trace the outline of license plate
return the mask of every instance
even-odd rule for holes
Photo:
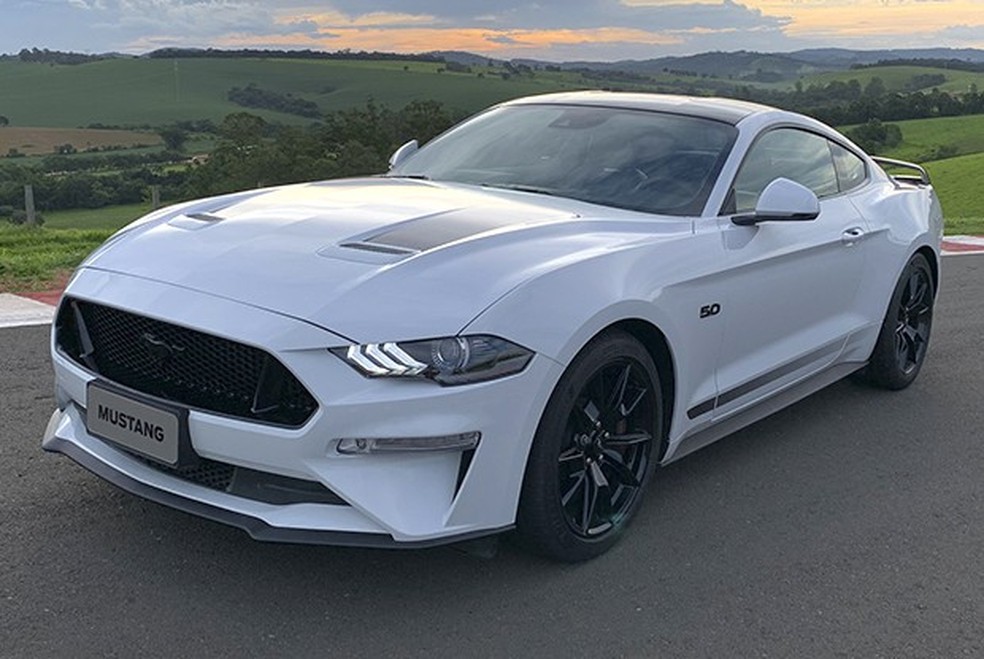
[[[96,383],[90,383],[87,392],[86,420],[89,432],[149,458],[170,465],[177,465],[179,461],[182,432],[182,411],[167,409],[161,406],[146,403],[129,396],[108,389]]]

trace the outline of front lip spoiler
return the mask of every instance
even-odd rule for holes
[[[43,447],[46,451],[64,454],[86,469],[121,489],[151,501],[197,516],[242,529],[256,541],[371,548],[404,549],[423,549],[472,540],[501,533],[513,529],[514,525],[418,541],[397,541],[392,536],[384,534],[316,530],[274,527],[259,519],[173,494],[150,486],[112,468],[69,441],[53,436],[44,441]]]

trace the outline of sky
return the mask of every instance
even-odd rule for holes
[[[264,48],[422,52],[434,50],[463,50],[499,58],[532,58],[552,61],[641,59],[718,50],[786,52],[803,48],[836,47],[859,49],[944,47],[984,47],[984,0],[638,0],[541,0],[529,4],[514,0],[263,0],[0,0],[0,53],[15,53],[26,46],[91,53],[110,52],[142,53],[162,47]]]

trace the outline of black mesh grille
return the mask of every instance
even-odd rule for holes
[[[236,468],[229,464],[201,458],[197,465],[185,467],[171,467],[146,459],[141,459],[144,463],[158,470],[211,489],[222,491],[227,491],[233,479]]]
[[[146,394],[188,406],[250,420],[296,427],[306,422],[317,408],[317,403],[299,381],[276,359],[262,350],[223,338],[102,305],[66,298],[62,303],[56,323],[56,343],[69,358],[105,379]]]
[[[280,505],[296,503],[316,503],[347,506],[349,504],[331,490],[317,482],[287,477],[240,467],[218,461],[200,458],[197,464],[191,466],[177,467],[167,466],[139,456],[135,456],[147,465],[157,470],[182,479],[211,489],[262,502]]]

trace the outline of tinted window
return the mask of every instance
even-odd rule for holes
[[[439,137],[402,163],[390,175],[426,177],[430,179],[538,192],[612,206],[662,214],[699,215],[738,131],[729,124],[695,117],[615,108],[547,104],[509,106],[485,112]]]
[[[866,179],[866,167],[863,160],[845,148],[835,143],[830,145],[840,189],[841,192],[846,192],[861,185]]]
[[[815,134],[793,129],[777,129],[764,135],[753,145],[739,171],[734,186],[735,210],[740,213],[754,210],[758,197],[767,185],[777,178],[784,177],[810,188],[820,198],[838,193],[839,189],[837,176],[828,140]]]

